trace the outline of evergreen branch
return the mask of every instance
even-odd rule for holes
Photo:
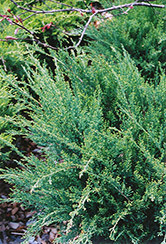
[[[109,179],[107,180],[108,184],[110,183],[114,188],[115,190],[119,192],[119,194],[125,198],[128,202],[132,202],[122,191],[120,188],[119,190],[119,186],[118,188],[115,184],[117,184],[116,180],[110,175],[109,174]],[[88,168],[86,172],[90,174],[88,175],[96,176],[94,177],[98,178],[102,180],[105,180],[105,176],[104,178],[103,175],[98,175],[92,172],[91,173],[91,169],[90,171]],[[81,168],[79,167],[81,166],[77,165],[78,168]]]
[[[161,146],[160,148],[157,142],[156,144],[156,141],[154,137],[150,134],[151,133],[147,131],[137,120],[134,115],[135,114],[133,114],[130,112],[129,112],[121,106],[119,104],[120,109],[130,118],[132,119],[133,123],[134,123],[148,136],[156,146],[159,150],[161,153]]]
[[[59,4],[63,6],[69,7],[73,7],[71,5],[60,2],[58,2],[53,0],[49,0],[47,1],[53,2],[57,4]]]

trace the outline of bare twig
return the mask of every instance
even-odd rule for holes
[[[53,9],[49,7],[47,3],[44,3],[46,2],[42,0],[42,1],[46,6],[47,7],[49,8],[47,9]]]
[[[7,68],[5,64],[5,61],[2,55],[1,57],[2,63],[5,71],[7,71]]]
[[[14,0],[9,0],[12,2],[19,8],[24,10],[30,12],[38,14],[52,14],[58,12],[77,12],[92,13],[92,10],[83,9],[71,7],[66,9],[56,9],[45,11],[47,10],[42,10],[38,11],[26,8],[23,7],[17,4]],[[129,8],[131,6],[143,6],[150,7],[161,8],[165,8],[165,5],[153,4],[142,2],[135,2],[133,3],[126,4],[115,6],[110,7],[112,8],[107,8],[99,10],[96,11],[99,13],[107,12],[111,11],[124,8]]]
[[[165,8],[165,5],[152,4],[143,2],[135,2],[133,3],[126,4],[115,6],[110,7],[112,8],[101,9],[103,10],[98,10],[98,13],[108,12],[111,11],[124,8],[130,8],[130,6],[144,6],[148,7],[161,8]]]
[[[33,36],[34,36],[34,32],[31,31],[25,27],[25,26],[14,21],[11,22],[16,25],[17,26],[18,26],[23,29],[27,32]]]
[[[97,11],[89,17],[89,19],[86,24],[83,30],[78,42],[75,46],[71,46],[66,49],[77,48],[79,46],[82,41],[86,31],[88,27],[91,22],[92,18],[96,15],[97,15],[98,12]]]
[[[23,19],[23,21],[24,21],[30,18],[35,15],[37,14],[34,13],[30,15]],[[22,15],[27,13],[28,12],[24,12],[23,14],[22,12]],[[20,13],[20,15],[21,15],[21,14]]]
[[[49,10],[45,11],[47,10],[42,10],[38,11],[27,8],[25,8],[17,4],[14,0],[9,0],[12,2],[19,8],[24,10],[30,12],[38,14],[52,14],[58,12],[81,12],[90,13],[93,11],[84,9],[76,8],[75,8],[71,6],[70,8],[62,9],[57,9]]]

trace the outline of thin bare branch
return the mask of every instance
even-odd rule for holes
[[[24,10],[30,12],[38,14],[52,14],[58,12],[77,12],[92,13],[92,10],[83,9],[77,8],[72,7],[64,9],[56,9],[45,11],[47,10],[42,10],[38,11],[26,8],[23,7],[17,4],[14,0],[9,0],[12,2],[19,8]],[[107,8],[96,11],[99,13],[107,12],[119,9],[125,8],[129,8],[131,6],[142,6],[158,8],[165,8],[165,5],[153,4],[142,2],[136,2],[132,3],[126,4],[115,6],[110,7],[112,8]]]
[[[51,10],[45,11],[47,10],[42,10],[38,11],[26,8],[23,7],[17,4],[14,0],[9,0],[12,2],[19,8],[24,10],[30,12],[38,14],[52,14],[58,12],[81,12],[90,13],[93,11],[84,9],[76,8],[72,7],[64,9],[57,9]]]
[[[0,39],[0,41],[6,42],[15,40],[18,41],[18,40],[23,41],[29,41],[36,42],[38,45],[48,48],[55,50],[58,50],[59,48],[54,47],[46,43],[42,42],[39,40],[35,38],[31,39],[32,38],[13,38],[12,40],[12,37],[6,37],[6,39]]]
[[[42,1],[48,9],[53,9],[51,8],[50,8],[48,4],[43,0]]]
[[[34,34],[35,33],[31,31],[25,27],[25,26],[18,23],[14,21],[11,22],[16,25],[17,26],[18,26],[22,29],[23,29],[27,32],[33,36]]]
[[[115,6],[110,7],[112,8],[101,9],[103,10],[98,10],[98,13],[108,12],[111,11],[124,8],[129,8],[131,6],[144,6],[148,7],[161,8],[165,8],[165,5],[152,4],[143,2],[135,2],[133,3],[126,4]]]
[[[5,64],[5,61],[2,55],[1,57],[2,63],[5,71],[7,71],[7,68]],[[0,38],[0,40],[1,40],[1,39]]]
[[[97,10],[94,14],[89,17],[89,19],[86,24],[83,30],[78,42],[75,46],[75,48],[79,46],[82,41],[83,38],[88,27],[91,22],[92,18],[96,15],[97,15]]]
[[[23,21],[24,21],[30,18],[35,15],[37,14],[34,13],[30,15],[23,19]],[[28,12],[25,12],[21,14],[26,14]],[[20,13],[19,17],[21,15]]]

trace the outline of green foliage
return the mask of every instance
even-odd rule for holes
[[[61,53],[61,57],[62,61],[60,63],[62,69],[65,74],[65,78],[70,82],[72,82],[72,88],[75,89],[75,85],[78,86],[81,91],[87,98],[95,93],[96,87],[100,87],[101,91],[101,102],[102,110],[104,118],[111,126],[118,125],[119,121],[118,120],[118,116],[116,112],[117,94],[117,84],[113,78],[113,74],[110,68],[110,63],[105,60],[102,55],[99,55],[97,59],[93,53],[90,57],[85,53],[81,51],[80,54],[78,50],[77,57],[72,58],[73,52],[70,57],[65,52]],[[112,61],[112,65],[116,68],[116,64]],[[113,54],[112,57],[113,59]]]
[[[35,45],[34,52],[30,47],[26,48],[20,43],[5,43],[0,46],[8,51],[4,53],[1,64],[6,72],[0,71],[2,84],[0,103],[1,112],[0,123],[2,134],[1,139],[11,145],[11,136],[6,138],[12,130],[12,134],[18,133],[30,139],[37,144],[41,151],[39,158],[32,155],[23,159],[28,163],[20,161],[18,168],[1,170],[2,173],[0,177],[13,185],[13,190],[11,196],[7,201],[21,202],[25,207],[33,209],[36,213],[30,226],[24,243],[28,243],[29,237],[40,230],[44,225],[55,224],[61,224],[61,237],[54,242],[61,243],[85,244],[92,242],[93,237],[100,236],[108,238],[116,243],[145,243],[161,235],[163,240],[166,236],[165,204],[166,174],[165,170],[166,144],[166,87],[165,64],[165,33],[164,12],[156,12],[158,18],[151,9],[139,8],[133,9],[125,17],[121,15],[111,21],[107,21],[100,26],[98,30],[90,28],[87,36],[93,39],[88,47],[79,49],[69,54],[61,50],[57,54],[50,50],[47,54],[41,49]],[[42,18],[34,17],[26,23],[29,29],[35,31],[40,38],[51,44],[52,40],[64,41],[64,35],[57,37],[65,25],[69,32],[81,24],[74,24],[78,16],[58,14],[55,18],[55,23],[59,20],[57,29],[53,26],[41,35],[41,26],[51,22],[53,15]],[[8,36],[13,27],[6,22],[2,29]],[[18,79],[5,73],[13,72],[15,67],[22,68],[17,73]],[[32,5],[42,8],[44,3],[40,1],[27,1]],[[27,118],[21,116],[19,112],[22,108],[26,108]],[[52,62],[52,66],[42,60],[45,56]],[[19,30],[18,37],[23,36],[23,31]],[[21,129],[14,133],[14,126]],[[80,6],[84,3],[73,1]],[[19,10],[12,9],[19,15]]]
[[[13,95],[11,89],[6,79],[7,80],[9,76],[7,76],[3,79],[4,78],[0,77],[0,160],[5,162],[7,159],[11,151],[11,149],[9,146],[12,142],[13,141],[13,137],[11,133],[10,134],[10,130],[15,129],[17,128],[15,127],[17,126],[13,125],[12,121],[17,114],[18,114],[21,109],[21,108],[20,104],[15,102],[14,92]]]
[[[101,64],[103,56],[97,57],[93,64],[88,65],[87,55],[81,54],[72,58],[62,53],[57,57],[53,56],[56,64],[56,75],[52,75],[45,65],[41,66],[38,61],[32,57],[33,62],[37,65],[35,71],[29,68],[25,70],[30,84],[20,88],[19,82],[10,79],[10,83],[20,96],[23,104],[27,104],[31,121],[18,117],[18,126],[22,125],[23,133],[43,149],[43,158],[39,160],[36,156],[27,157],[28,164],[24,165],[24,169],[8,169],[1,177],[15,185],[10,200],[17,201],[37,211],[33,224],[29,228],[28,236],[37,231],[44,225],[55,223],[60,223],[62,237],[56,241],[64,244],[69,240],[73,243],[89,243],[93,236],[103,236],[109,238],[117,243],[122,243],[129,240],[135,243],[143,243],[156,237],[158,232],[162,237],[165,233],[164,211],[165,193],[165,164],[164,166],[166,123],[165,113],[166,97],[166,76],[162,75],[158,86],[148,84],[141,76],[131,59],[124,51],[123,57],[116,51],[116,63],[103,60],[103,76],[99,80],[99,75],[94,73]],[[104,116],[104,102],[108,96],[104,98],[107,87],[116,90],[113,106],[108,107],[112,114],[119,117],[118,125],[110,126],[113,122]],[[40,98],[35,100],[29,93],[28,85]],[[64,69],[69,77],[65,82]],[[104,81],[107,72],[109,79]],[[64,221],[68,222],[64,225]]]
[[[2,27],[3,31],[0,37],[5,38],[10,32],[9,36],[12,36],[18,38],[23,41],[33,44],[33,38],[30,32],[33,32],[35,36],[40,42],[44,42],[51,45],[55,47],[60,47],[63,43],[63,45],[67,45],[71,44],[72,38],[76,38],[78,39],[77,35],[78,35],[82,26],[87,18],[85,13],[83,17],[80,12],[57,12],[49,14],[42,13],[40,14],[32,14],[28,11],[23,11],[22,9],[18,8],[13,4],[9,0],[7,7],[3,7],[0,14],[7,14],[11,20],[13,20],[12,15],[19,16],[22,18],[23,25],[28,31],[27,33],[24,28],[20,28],[20,26],[12,25],[6,20],[0,23]],[[57,9],[63,9],[68,8],[70,9],[72,5],[77,8],[81,7],[85,8],[85,4],[81,1],[74,0],[70,1],[66,1],[62,3],[53,1],[20,1],[19,6],[33,10],[38,10],[49,11]],[[47,28],[42,31],[42,28],[46,25],[51,23],[51,26],[48,30]],[[11,13],[10,15],[7,11],[10,5]],[[14,33],[17,28],[19,28],[16,35]],[[18,24],[22,24],[22,23],[18,22]]]
[[[20,79],[23,78],[24,73],[23,70],[22,65],[25,65],[25,59],[27,63],[28,61],[28,56],[27,58],[28,51],[24,44],[13,41],[6,41],[5,37],[10,36],[16,37],[14,34],[16,28],[18,28],[14,25],[8,24],[10,23],[6,20],[1,21],[0,24],[0,54],[1,52],[0,61],[0,66],[1,66],[9,73],[13,73],[17,75]],[[0,6],[0,15],[10,15],[7,11],[10,7],[12,11],[14,11],[13,6],[10,0],[6,1],[6,0],[5,1],[1,1]],[[4,18],[1,16],[0,18],[1,20]],[[21,38],[24,38],[23,34]]]
[[[23,70],[22,65],[25,65],[25,59],[28,63],[27,53],[26,48],[21,45],[15,42],[16,43],[10,43],[2,42],[0,46],[0,52],[3,54],[0,59],[0,64],[7,72],[16,74],[20,79],[23,78],[24,74]]]
[[[146,79],[155,81],[156,76],[158,76],[161,67],[166,71],[166,48],[165,50],[166,42],[166,29],[165,18],[166,10],[160,11],[153,8],[134,7],[134,9],[130,10],[127,15],[123,15],[117,16],[111,21],[107,21],[99,26],[99,31],[94,28],[89,29],[88,35],[93,39],[90,46],[90,49],[94,50],[96,55],[104,55],[107,60],[111,60],[112,56],[112,47],[118,48],[119,51],[123,52],[123,47],[128,51],[141,73]]]
[[[68,46],[73,44],[73,39],[78,40],[79,35],[81,31],[81,28],[84,24],[88,16],[85,13],[83,16],[78,12],[62,12],[50,14],[40,14],[34,15],[29,12],[24,11],[18,8],[9,0],[7,1],[2,1],[0,4],[0,15],[7,15],[10,20],[16,21],[18,15],[23,20],[23,26],[29,31],[25,31],[25,29],[21,27],[11,23],[5,19],[0,22],[0,51],[2,54],[0,58],[0,63],[8,72],[16,74],[21,80],[24,74],[22,66],[25,65],[25,62],[31,62],[28,59],[29,50],[27,50],[26,44],[34,46],[37,42],[33,42],[34,37],[28,32],[32,32],[33,32],[36,39],[41,43],[45,43],[52,46],[56,48],[63,46]],[[63,9],[67,7],[63,5],[59,4],[54,1],[44,1],[33,1],[23,1],[19,2],[20,6],[25,8],[36,9],[36,8],[44,10],[57,9]],[[74,0],[72,1],[65,1],[64,4],[69,4],[70,6],[81,7],[85,8],[85,4],[81,1]],[[49,66],[52,65],[52,69],[55,69],[51,60],[47,58],[45,54],[39,56],[38,52],[33,54],[36,55],[42,62],[45,58]],[[46,25],[52,23],[50,28],[43,31],[42,32],[42,28]],[[6,37],[11,37],[19,39],[17,41],[11,40],[7,40]],[[11,13],[7,12],[10,8]],[[18,22],[19,25],[22,25],[22,23]],[[1,20],[4,18],[0,17]],[[14,15],[16,19],[13,18]]]

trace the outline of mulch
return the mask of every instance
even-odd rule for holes
[[[26,232],[28,226],[31,222],[31,217],[34,215],[35,211],[30,211],[27,210],[18,203],[13,203],[3,202],[5,203],[0,204],[0,244],[18,244],[22,242],[23,242],[23,236]],[[29,244],[52,244],[55,239],[59,236],[60,227],[58,226],[44,226],[42,230],[40,235],[38,235],[35,237],[31,237],[29,240]],[[10,191],[10,185],[6,184],[5,182],[1,180],[0,183],[0,198],[5,199],[7,199],[9,195]]]

